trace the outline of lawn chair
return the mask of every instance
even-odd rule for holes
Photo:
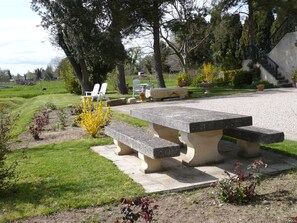
[[[106,94],[107,88],[107,83],[103,83],[100,89],[98,99],[97,97],[97,101],[101,100],[102,99],[108,100],[109,99]]]
[[[134,79],[133,82],[133,98],[135,95],[135,93],[139,93],[142,92],[142,88],[140,84],[140,80],[138,79]]]
[[[98,99],[100,95],[99,94],[100,84],[95,84],[92,91],[88,91],[84,92],[86,93],[86,96],[91,96],[91,97],[92,102],[94,98],[97,98]]]

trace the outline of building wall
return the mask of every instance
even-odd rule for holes
[[[295,44],[297,40],[297,32],[293,32],[285,35],[282,39],[271,51],[268,55],[271,59],[275,61],[279,66],[279,70],[287,79],[291,81],[291,74],[293,70],[297,70],[297,46],[295,46]]]

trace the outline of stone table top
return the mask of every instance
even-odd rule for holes
[[[208,131],[231,128],[252,125],[252,117],[243,115],[207,110],[176,106],[167,106],[165,107],[160,107],[136,109],[130,112],[133,117],[137,118],[153,123],[170,128],[189,133],[198,132]]]

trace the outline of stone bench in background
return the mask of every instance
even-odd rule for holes
[[[145,92],[145,94],[146,98],[150,98],[155,101],[160,101],[164,99],[171,98],[184,98],[186,97],[188,93],[188,89],[183,87],[178,87],[174,88],[159,88],[147,89]]]

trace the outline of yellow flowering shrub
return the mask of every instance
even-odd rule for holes
[[[93,137],[95,137],[99,130],[101,129],[109,123],[110,117],[110,108],[109,106],[105,112],[103,110],[103,103],[101,100],[99,104],[91,104],[91,98],[89,97],[84,97],[83,108],[82,113],[78,116],[77,121],[82,127],[84,129]]]
[[[210,63],[204,63],[202,67],[202,72],[205,82],[213,82],[215,80],[216,76],[216,70],[214,66]]]

